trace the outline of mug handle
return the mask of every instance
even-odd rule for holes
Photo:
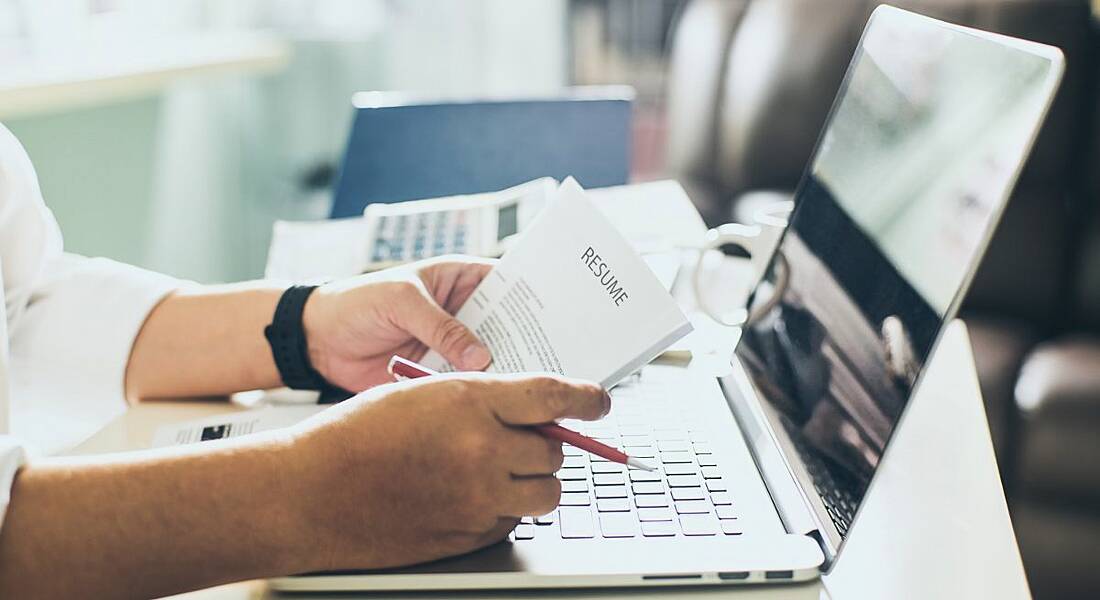
[[[776,280],[774,293],[767,301],[762,303],[752,311],[742,310],[738,319],[726,319],[721,312],[711,305],[703,291],[703,286],[700,277],[704,257],[708,251],[726,245],[733,245],[739,247],[751,256],[753,252],[753,246],[757,244],[762,230],[760,226],[735,223],[728,223],[707,231],[693,274],[693,290],[698,306],[708,317],[722,325],[730,327],[740,327],[754,324],[778,304],[789,283],[790,275],[789,264],[780,250],[776,248]],[[761,278],[764,274],[753,274]]]

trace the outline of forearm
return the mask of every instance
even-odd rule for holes
[[[210,286],[177,292],[164,300],[151,312],[135,342],[126,372],[126,391],[129,398],[151,398],[220,395],[246,390],[275,387],[282,384],[262,330],[270,321],[283,288],[274,284],[258,282],[221,286]]]
[[[192,448],[155,451],[90,460],[45,461],[29,465],[18,475],[0,534],[0,598],[69,597],[153,597],[231,581],[310,569],[309,535],[299,535],[303,511],[296,507],[302,475],[286,437],[256,436],[246,444],[227,442],[205,443]]]

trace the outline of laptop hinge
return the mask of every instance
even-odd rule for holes
[[[787,466],[783,461],[777,446],[770,438],[763,415],[753,410],[751,404],[738,388],[738,383],[732,376],[720,379],[726,398],[739,425],[754,463],[761,475],[769,495],[782,522],[789,533],[806,534],[817,529],[812,514]]]
[[[732,374],[719,379],[727,401],[744,437],[750,452],[778,514],[788,532],[812,537],[821,549],[825,560],[823,568],[827,569],[835,556],[835,551],[821,529],[821,525],[802,486],[786,461],[763,407],[747,397],[741,386],[749,386],[746,373],[735,364]]]

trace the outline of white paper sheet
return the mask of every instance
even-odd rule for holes
[[[225,414],[166,425],[157,429],[153,437],[151,447],[161,447],[181,445],[210,440],[234,438],[293,425],[325,409],[329,405],[319,405],[313,404],[270,407]]]
[[[562,184],[555,198],[492,271],[456,315],[485,342],[493,356],[492,372],[552,372],[595,381],[609,387],[657,356],[665,348],[691,331],[691,324],[666,289],[626,239],[608,221],[590,202],[572,177]],[[451,369],[438,353],[431,353],[422,362],[428,367],[444,371]]]

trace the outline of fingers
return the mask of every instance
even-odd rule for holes
[[[490,409],[502,422],[512,425],[543,424],[566,418],[593,420],[601,418],[610,411],[610,395],[597,384],[550,375],[512,377],[499,381],[503,385],[493,386],[492,392],[484,395]]]
[[[466,302],[480,283],[491,270],[493,266],[492,264],[474,263],[464,265],[450,293],[442,304],[447,311],[453,314],[457,312]]]
[[[430,298],[415,290],[395,308],[395,318],[397,325],[407,331],[426,345],[439,353],[453,365],[462,370],[483,370],[490,364],[491,357],[488,351],[472,332]]]
[[[546,514],[554,510],[560,501],[561,483],[555,476],[534,476],[514,479],[506,495],[506,504],[502,509],[504,514],[512,517],[537,516]]]
[[[561,442],[546,437],[530,429],[505,428],[499,435],[497,442],[505,454],[501,457],[504,461],[511,475],[522,476],[552,475],[561,468],[564,458]]]
[[[444,309],[453,314],[467,301],[469,297],[496,263],[496,260],[464,256],[446,256],[425,261],[417,272],[431,294]]]

